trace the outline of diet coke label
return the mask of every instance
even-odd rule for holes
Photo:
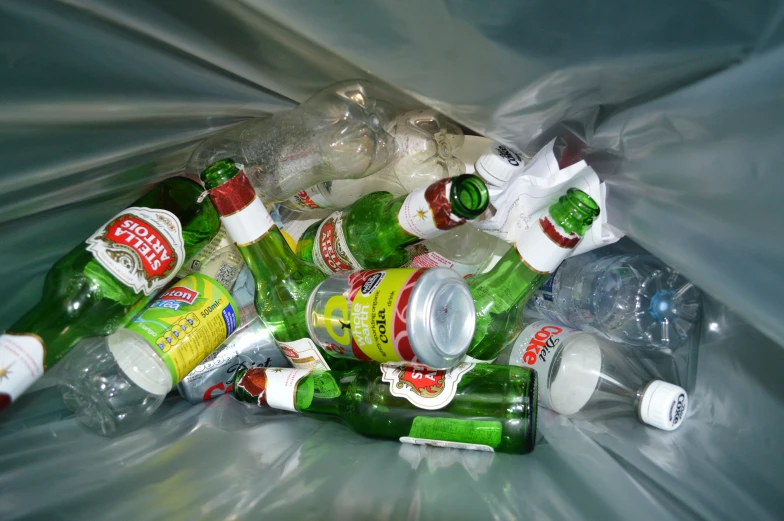
[[[539,392],[539,404],[547,408],[551,408],[551,404],[548,384],[551,365],[563,343],[566,339],[574,334],[580,333],[580,331],[542,321],[536,321],[527,326],[518,337],[510,355],[509,364],[535,369],[540,379]]]
[[[160,209],[137,207],[132,207],[123,211],[100,228],[86,240],[87,249],[106,270],[137,293],[141,292],[150,296],[171,280],[183,264],[185,255],[181,223],[173,213]]]

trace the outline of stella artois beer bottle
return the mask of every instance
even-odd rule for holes
[[[325,273],[332,274],[361,269],[376,269],[400,267],[410,261],[410,253],[406,250],[407,246],[434,237],[481,215],[490,203],[487,188],[481,179],[474,175],[462,175],[457,177],[440,180],[427,187],[398,198],[387,192],[375,192],[362,197],[346,209],[336,211],[319,223],[314,223],[303,235],[298,242],[297,253],[302,259],[313,263]]]
[[[516,338],[522,323],[522,310],[528,300],[578,243],[585,232],[599,214],[599,205],[583,191],[572,188],[550,207],[548,213],[519,234],[515,247],[505,254],[491,271],[468,279],[469,288],[474,298],[476,310],[476,328],[468,355],[480,361],[489,361],[494,359],[507,343]]]
[[[7,406],[71,349],[82,338],[110,333],[122,326],[177,274],[185,260],[196,253],[213,238],[221,224],[212,203],[197,201],[202,190],[198,183],[185,178],[171,178],[162,182],[106,223],[85,241],[55,263],[46,276],[41,301],[13,324],[0,338],[0,410]]]
[[[202,172],[201,179],[204,183],[225,227],[256,282],[255,308],[276,340],[295,366],[323,369],[329,369],[330,355],[323,353],[310,339],[306,322],[306,308],[309,297],[314,288],[327,277],[312,265],[297,257],[291,250],[251,185],[244,171],[229,158],[212,164]]]
[[[238,372],[235,378],[233,393],[239,400],[260,406],[299,412],[316,417],[337,417],[354,430],[367,436],[397,439],[404,443],[449,447],[494,452],[527,453],[533,450],[535,443],[537,404],[537,373],[527,368],[464,362],[450,370],[437,370],[421,365],[395,364],[363,364],[348,371],[318,371],[278,368],[253,368]]]

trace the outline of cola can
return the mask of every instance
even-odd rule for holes
[[[206,358],[180,382],[177,388],[181,396],[192,404],[197,404],[231,391],[235,374],[242,369],[257,367],[292,367],[280,349],[269,330],[255,313],[246,323]]]

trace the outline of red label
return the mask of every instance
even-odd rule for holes
[[[445,371],[432,369],[425,366],[407,366],[401,373],[399,377],[400,382],[410,386],[411,390],[420,396],[428,398],[437,396],[445,390],[444,381]]]
[[[118,217],[107,225],[106,240],[129,247],[137,253],[148,278],[165,276],[177,262],[176,255],[172,246],[164,236],[151,224],[135,215],[126,214]]]
[[[291,359],[295,359],[299,358],[299,356],[297,352],[290,348],[284,346],[280,346],[281,351],[282,351],[287,358]]]
[[[231,215],[241,210],[253,202],[257,195],[244,171],[239,171],[233,178],[209,191],[210,197],[219,214],[223,216]]]
[[[238,388],[242,389],[257,399],[257,404],[260,406],[267,406],[265,392],[267,380],[264,368],[252,368],[247,370],[238,383]]]
[[[331,217],[326,219],[321,227],[321,231],[318,240],[317,246],[322,258],[331,271],[336,273],[354,270],[352,266],[344,262],[338,255],[335,249],[335,243],[336,229],[334,219]]]
[[[549,347],[552,347],[552,343],[548,346],[548,341],[552,335],[556,335],[561,333],[563,329],[557,326],[551,325],[547,325],[543,327],[533,335],[523,355],[523,361],[527,364],[532,366],[536,364],[537,358],[542,348]]]
[[[559,231],[551,220],[547,217],[542,217],[539,221],[541,228],[550,239],[559,246],[566,249],[574,248],[579,242],[581,237],[575,233],[571,233],[566,236]]]
[[[306,190],[303,190],[295,195],[296,200],[302,204],[310,208],[315,209],[321,209],[321,207],[310,198]]]
[[[157,300],[169,300],[181,302],[188,304],[192,304],[198,296],[198,292],[186,287],[175,286],[164,292]]]
[[[425,192],[425,198],[428,203],[433,214],[435,225],[439,230],[448,230],[456,227],[464,223],[465,219],[459,218],[455,218],[452,213],[452,207],[447,190],[447,185],[451,184],[451,179],[447,178],[432,184],[428,186]]]

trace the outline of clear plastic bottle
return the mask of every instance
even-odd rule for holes
[[[676,385],[655,379],[630,362],[620,347],[600,337],[545,321],[529,322],[515,342],[499,355],[496,364],[529,367],[536,370],[540,379],[539,388],[539,404],[560,414],[568,416],[580,413],[581,417],[592,420],[634,415],[645,424],[661,429],[671,431],[680,426],[687,413],[688,396],[685,390]]]
[[[482,271],[491,269],[509,248],[510,244],[471,226],[463,226],[436,238],[430,239],[412,248],[412,261],[406,266],[415,267],[448,267],[456,270],[465,277]],[[513,177],[521,173],[525,165],[524,159],[521,153],[499,143],[491,142],[475,161],[474,172],[484,180],[490,191],[499,190]]]
[[[395,141],[396,149],[395,157],[389,165],[372,175],[359,179],[329,181],[303,190],[282,204],[296,211],[310,211],[324,208],[341,209],[350,205],[363,196],[373,192],[384,191],[397,195],[404,195],[444,178],[457,176],[464,173],[465,167],[463,162],[454,156],[454,152],[463,145],[464,137],[462,131],[455,123],[432,109],[425,109],[405,113],[395,118],[388,132]]]
[[[259,195],[265,203],[283,201],[311,186],[334,179],[357,179],[376,172],[388,164],[396,154],[394,140],[386,131],[394,110],[386,103],[377,101],[370,83],[356,80],[336,83],[318,92],[295,109],[278,114],[270,118],[256,118],[231,128],[204,141],[191,155],[186,170],[189,174],[198,175],[208,166],[220,159],[229,158],[243,164],[247,175]]]
[[[168,393],[205,358],[228,337],[232,334],[239,324],[239,309],[230,294],[213,279],[202,274],[194,273],[186,277],[163,293],[127,326],[108,336],[88,338],[79,343],[65,361],[61,374],[60,389],[66,406],[76,414],[78,419],[90,429],[104,436],[112,436],[131,431],[141,425],[160,405]]]
[[[684,277],[652,256],[641,254],[616,254],[597,251],[569,258],[551,276],[529,302],[525,311],[527,316],[544,318],[562,323],[574,328],[601,335],[610,340],[641,347],[673,348],[684,343],[695,330],[701,314],[701,291]]]

